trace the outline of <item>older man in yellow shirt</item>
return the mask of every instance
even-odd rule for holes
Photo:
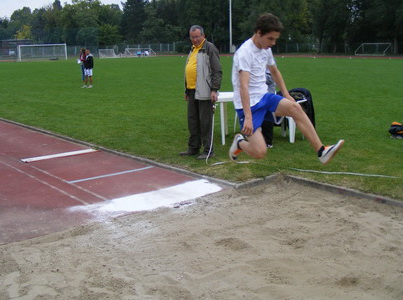
[[[212,145],[211,132],[212,134],[212,121],[214,110],[214,105],[217,100],[217,91],[221,88],[222,70],[219,58],[219,50],[211,43],[206,40],[203,28],[198,25],[193,25],[188,32],[193,45],[186,62],[185,75],[185,99],[188,104],[188,126],[189,132],[188,147],[187,151],[179,153],[182,156],[189,156],[198,155],[197,159],[204,159],[214,156],[214,151]],[[201,148],[203,152],[199,155]]]

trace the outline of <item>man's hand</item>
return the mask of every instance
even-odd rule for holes
[[[283,94],[283,97],[290,100],[294,102],[296,102],[296,101],[288,92],[287,90],[287,92]]]
[[[214,103],[218,100],[218,96],[216,91],[211,91],[211,95],[210,98],[212,102],[213,103]]]
[[[185,101],[188,101],[189,99],[188,95],[185,93],[184,98]]]
[[[246,117],[244,121],[243,127],[241,131],[244,135],[249,136],[253,134],[253,125],[252,118],[250,117]]]

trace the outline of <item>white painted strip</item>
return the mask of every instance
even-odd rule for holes
[[[289,169],[294,170],[302,172],[318,173],[322,174],[339,175],[349,175],[358,176],[371,177],[390,178],[398,178],[400,177],[386,175],[372,174],[359,173],[347,172],[341,172],[325,171],[307,170],[295,168],[291,168]]]
[[[202,179],[184,183],[154,191],[117,198],[110,201],[84,206],[78,206],[70,208],[72,210],[83,210],[98,215],[104,213],[119,213],[136,212],[156,209],[156,208],[173,206],[174,204],[195,199],[206,195],[220,191],[221,187],[204,179]]]
[[[71,156],[84,154],[89,153],[96,152],[99,150],[91,149],[84,149],[86,150],[81,150],[68,152],[60,153],[51,155],[41,156],[29,158],[21,159],[21,161],[27,163],[31,162],[44,160],[56,158],[66,157]]]
[[[125,171],[108,174],[98,176],[87,178],[70,181],[67,182],[69,183],[76,183],[93,180],[103,178],[115,176],[125,174],[136,172],[148,169],[153,168],[153,166],[149,166],[141,168],[129,170]]]
[[[105,201],[109,200],[108,199],[96,193],[82,187],[78,185],[75,185],[75,188],[80,190],[84,192],[92,195],[101,200]],[[32,166],[30,167],[46,175],[61,181],[67,184],[69,183],[69,182],[55,175],[50,173],[45,170],[43,170],[34,166]]]

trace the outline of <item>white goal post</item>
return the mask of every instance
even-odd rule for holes
[[[156,55],[156,53],[150,48],[125,48],[125,51],[123,55],[125,57],[155,57]]]
[[[390,52],[391,50],[392,44],[390,43],[362,43],[355,51],[355,55],[358,56],[385,56],[388,51]]]
[[[58,60],[60,59],[67,60],[67,48],[66,44],[32,44],[28,45],[18,45],[18,61],[20,62],[28,60],[30,61],[35,60]]]
[[[118,58],[119,56],[115,53],[114,49],[99,49],[99,58]]]

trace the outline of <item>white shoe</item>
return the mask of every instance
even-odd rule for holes
[[[90,85],[89,84],[88,88],[92,88],[94,86]]]
[[[87,85],[83,85],[82,88],[87,88]]]
[[[328,146],[326,146],[321,155],[321,156],[318,157],[321,163],[325,165],[333,158],[336,153],[340,150],[344,143],[344,140],[339,140],[337,144]]]
[[[240,134],[236,134],[233,141],[231,146],[229,150],[229,156],[232,161],[235,161],[239,155],[244,151],[238,147],[239,143],[240,142],[246,139]]]

